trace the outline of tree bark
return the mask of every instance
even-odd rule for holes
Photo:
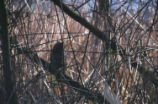
[[[2,55],[3,59],[3,70],[4,78],[5,88],[6,94],[4,95],[0,95],[1,96],[5,96],[5,104],[17,104],[17,99],[16,92],[14,90],[14,86],[15,80],[13,78],[13,71],[11,67],[10,46],[9,38],[8,33],[8,29],[7,14],[6,9],[5,0],[0,0],[0,15],[1,13],[0,18],[0,38],[2,42],[2,53],[3,57]]]

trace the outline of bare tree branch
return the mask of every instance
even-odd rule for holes
[[[62,73],[58,74],[55,74],[56,78],[58,82],[64,83],[73,88],[73,89],[81,94],[81,96],[83,96],[88,99],[93,101],[97,101],[100,104],[102,104],[102,102],[105,102],[105,104],[108,104],[106,100],[104,98],[100,93],[94,92],[83,86],[79,84],[79,82],[73,80],[69,77],[66,75]],[[31,58],[31,61],[39,65],[40,65],[41,62],[42,64],[43,69],[48,71],[53,74],[49,68],[50,68],[49,65],[50,67],[50,63],[47,62],[42,59],[43,58],[37,57],[39,56],[30,49],[28,49],[24,47],[21,48],[17,47],[18,53],[18,54],[22,54],[26,55],[30,60]]]
[[[116,52],[116,49],[112,47],[113,44],[117,44],[116,43],[115,41],[111,41],[110,43],[110,39],[107,36],[107,35],[100,31],[100,30],[93,26],[88,22],[87,21],[87,20],[83,18],[74,12],[68,7],[60,0],[50,0],[56,5],[67,14],[72,18],[78,22],[82,25],[86,27],[90,31],[96,36],[103,41],[108,45],[110,44],[112,49]],[[153,74],[153,73],[150,72],[146,70],[144,70],[145,68],[143,66],[142,64],[138,69],[138,70],[143,76],[143,78],[147,77],[143,75],[145,74],[142,73],[146,73],[145,75],[150,76],[148,80],[149,80],[156,86],[158,86],[158,79],[155,78]],[[118,47],[121,49],[119,52],[121,56],[122,56],[125,62],[127,59],[124,58],[124,56],[126,56],[125,50],[119,45]],[[137,63],[131,64],[133,66],[131,67],[136,67],[137,65]],[[136,62],[135,60],[134,62]]]

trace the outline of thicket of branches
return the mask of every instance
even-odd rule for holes
[[[158,104],[158,0],[123,0],[49,0],[0,0],[0,43],[1,47],[0,52],[0,103],[9,104],[54,104],[58,103],[65,104],[81,104],[85,103],[92,104],[128,104],[144,104],[142,103],[154,104]],[[50,53],[54,46],[57,42],[62,42],[64,46],[64,65],[60,70],[66,71],[56,75],[50,71]]]

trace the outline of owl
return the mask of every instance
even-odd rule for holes
[[[60,72],[64,72],[64,52],[63,43],[59,42],[57,42],[54,46],[52,50],[51,49],[50,62],[49,72],[56,75],[57,74],[62,73]]]

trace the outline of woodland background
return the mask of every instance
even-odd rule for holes
[[[0,103],[3,104],[98,104],[158,104],[158,0],[0,0]],[[59,78],[49,72],[50,52],[57,42],[64,42],[64,68],[66,72],[64,77]]]

